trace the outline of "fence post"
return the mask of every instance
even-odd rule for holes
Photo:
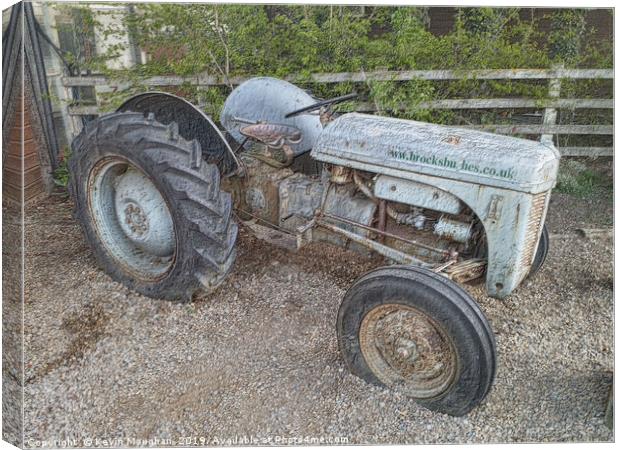
[[[560,97],[561,89],[561,78],[552,78],[549,82],[549,89],[548,96],[552,99],[556,99]],[[542,125],[552,125],[557,123],[557,109],[548,107],[545,108],[542,120]],[[554,134],[545,134],[540,136],[540,142],[546,144],[554,145]],[[564,67],[561,65],[554,67],[555,71]]]
[[[69,110],[72,103],[74,102],[73,89],[77,89],[72,87],[65,87],[65,103],[63,107],[64,113],[69,119],[69,123],[71,135],[71,139],[69,139],[69,146],[71,145],[71,141],[82,131],[82,118],[77,116],[71,115]]]

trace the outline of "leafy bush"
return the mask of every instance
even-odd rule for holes
[[[70,151],[68,147],[65,147],[62,152],[63,156],[57,168],[53,174],[53,180],[56,185],[63,187],[67,187],[69,176],[68,161],[70,157]]]
[[[557,10],[544,19],[551,20],[552,33],[540,33],[539,20],[521,18],[519,8],[460,8],[454,30],[443,36],[437,36],[428,31],[428,7],[400,7],[246,5],[146,3],[132,5],[131,10],[123,19],[133,41],[150,56],[146,63],[123,71],[106,69],[101,63],[102,55],[90,62],[94,68],[108,75],[130,81],[129,89],[106,94],[110,110],[133,91],[144,91],[141,80],[154,75],[190,75],[205,73],[222,77],[229,86],[193,90],[191,100],[200,102],[208,99],[211,110],[218,111],[232,85],[230,79],[235,76],[264,75],[280,77],[296,74],[302,84],[311,73],[357,71],[431,69],[461,69],[549,68],[559,63],[567,67],[612,67],[612,50],[605,44],[587,45],[593,32],[585,27],[585,10]],[[430,82],[419,80],[353,84],[348,83],[311,85],[316,94],[325,97],[337,95],[355,89],[363,94],[363,100],[373,103],[382,111],[391,111],[391,115],[444,123],[460,122],[468,120],[452,112],[425,111],[418,106],[425,100],[466,97],[521,97],[546,98],[548,87],[544,81],[480,80],[465,79],[451,82]],[[600,82],[591,79],[589,83],[574,86],[574,90],[591,92],[600,88]],[[106,28],[94,18],[90,23],[111,38],[119,30]],[[82,61],[79,67],[88,67],[90,61]]]

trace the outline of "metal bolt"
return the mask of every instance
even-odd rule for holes
[[[406,348],[402,347],[400,347],[397,349],[397,353],[401,358],[406,359],[408,359],[410,355],[410,351]]]
[[[406,359],[413,363],[419,356],[416,343],[410,339],[404,338],[400,338],[397,342],[396,354],[403,359]]]

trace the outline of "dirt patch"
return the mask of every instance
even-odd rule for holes
[[[43,377],[59,367],[74,364],[83,358],[85,354],[91,351],[97,343],[105,334],[105,328],[109,318],[101,305],[96,305],[88,304],[81,310],[73,313],[62,321],[61,328],[65,330],[69,335],[69,342],[66,349],[59,356],[37,368],[25,381],[31,382],[39,377]]]

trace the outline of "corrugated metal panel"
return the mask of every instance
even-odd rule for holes
[[[3,189],[5,198],[17,203],[21,203],[23,189],[24,200],[27,201],[35,198],[45,191],[41,168],[41,163],[37,143],[32,133],[32,114],[26,101],[23,113],[23,129],[22,125],[22,117],[21,108],[23,96],[19,92],[15,106],[17,110],[10,112],[13,117],[11,127],[8,133],[8,140],[5,150],[5,155],[3,167]]]
[[[532,205],[529,218],[527,225],[527,230],[525,248],[521,262],[522,269],[527,273],[532,263],[537,246],[543,223],[543,217],[547,202],[547,198],[550,192],[543,192],[533,196]]]

